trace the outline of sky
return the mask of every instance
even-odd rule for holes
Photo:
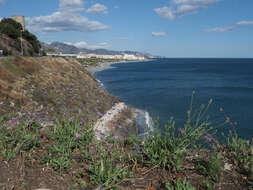
[[[155,55],[170,57],[243,57],[253,57],[253,0],[0,0],[0,18],[10,17],[13,15],[25,15],[26,28],[31,32],[37,35],[40,41],[49,43],[56,41],[81,47],[93,49],[103,48],[113,50],[129,50],[145,52]]]

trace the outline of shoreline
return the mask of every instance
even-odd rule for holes
[[[95,123],[94,127],[95,135],[98,140],[103,140],[107,137],[113,134],[117,138],[126,138],[132,135],[136,135],[140,137],[139,138],[143,139],[148,135],[148,131],[152,131],[153,127],[152,126],[153,122],[151,117],[147,111],[132,107],[129,106],[124,102],[121,101],[117,103],[109,110],[99,119]],[[104,70],[113,68],[112,64],[113,65],[121,63],[128,63],[132,61],[120,61],[118,62],[111,62],[99,63],[99,66],[90,66],[85,68],[93,75],[93,77],[97,80],[94,75],[96,73]],[[100,89],[104,90],[101,85],[100,83]]]
[[[131,61],[131,60],[128,61],[124,60],[126,61],[122,61],[108,62],[102,62],[98,63],[98,66],[88,66],[84,68],[89,71],[93,76],[94,74],[94,73],[109,69],[112,69],[113,67],[113,65],[123,63],[141,62],[147,62],[152,60],[135,60]]]
[[[112,65],[120,63],[124,63],[122,62],[106,62],[102,63],[98,63],[98,66],[89,66],[85,68],[85,69],[91,73],[93,76],[95,72],[103,71],[104,70],[114,68],[110,65]]]

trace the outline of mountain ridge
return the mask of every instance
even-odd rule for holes
[[[41,45],[43,50],[47,50],[52,49],[59,53],[69,54],[73,54],[84,53],[89,54],[108,55],[117,55],[130,54],[138,56],[142,56],[146,58],[152,58],[154,57],[152,54],[148,53],[144,53],[136,51],[128,51],[130,50],[123,51],[119,51],[103,49],[95,49],[95,50],[84,48],[79,48],[73,45],[66,44],[61,42],[53,42],[49,44],[47,43],[42,42]]]

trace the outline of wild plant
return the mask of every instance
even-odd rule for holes
[[[210,100],[207,106],[201,105],[199,112],[193,112],[193,94],[191,103],[190,108],[187,113],[187,120],[183,128],[176,129],[175,124],[175,120],[171,119],[168,125],[165,126],[163,130],[155,129],[152,135],[147,138],[144,143],[143,153],[147,159],[147,164],[152,164],[159,165],[164,168],[170,168],[174,170],[179,171],[185,158],[187,155],[188,149],[193,148],[197,148],[196,145],[201,145],[201,140],[212,128],[210,124],[205,116],[209,107],[213,100]]]
[[[210,180],[216,183],[218,183],[221,181],[222,163],[222,155],[218,153],[214,152],[216,153],[210,157],[209,160],[202,159],[198,159],[197,164],[196,162],[196,167],[199,173],[203,175],[207,176],[208,180]]]
[[[234,135],[231,131],[230,133],[230,135],[227,139],[227,145],[226,143],[227,152],[230,158],[232,158],[234,163],[240,167],[242,169],[246,171],[249,176],[253,177],[253,146],[252,141],[242,139],[238,138],[238,136],[234,131]]]
[[[207,180],[206,181],[205,180],[203,184],[201,184],[201,187],[206,190],[214,190],[215,188],[215,183],[213,181]]]
[[[14,158],[18,155],[19,155],[21,151],[29,151],[34,149],[38,149],[40,147],[40,143],[38,138],[39,136],[39,132],[40,126],[35,121],[31,120],[19,121],[19,119],[20,118],[11,116],[11,117],[6,116],[1,118],[0,121],[0,150],[1,148],[0,156],[7,160],[10,160]]]
[[[195,188],[190,184],[186,181],[183,181],[183,182],[177,179],[178,180],[176,180],[171,183],[172,182],[167,182],[166,185],[166,189],[169,190],[195,190]]]
[[[114,146],[109,149],[105,149],[105,147],[100,144],[96,144],[97,151],[92,157],[89,163],[87,170],[91,184],[92,185],[101,185],[107,188],[115,188],[115,185],[131,175],[131,173],[128,168],[128,165],[123,166],[120,162],[121,158],[120,157],[122,153],[120,151],[117,147],[113,145]]]
[[[78,120],[74,120],[74,118],[70,118],[69,120],[65,119],[66,120],[58,120],[57,125],[53,126],[47,130],[47,134],[50,138],[50,144],[45,147],[46,151],[45,151],[41,160],[41,163],[45,164],[49,164],[51,166],[56,170],[62,171],[70,169],[71,162],[75,153],[79,151],[82,151],[86,149],[92,141],[94,135],[93,130],[91,126],[89,126],[84,129],[78,122]]]

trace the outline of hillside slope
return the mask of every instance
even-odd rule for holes
[[[77,115],[90,122],[97,120],[99,116],[111,108],[119,100],[105,91],[101,90],[98,83],[93,77],[80,63],[73,59],[53,58],[31,58],[9,57],[0,59],[0,114],[10,113],[12,111],[23,113],[31,113],[37,117],[42,122],[52,122],[57,116],[66,114],[70,117]]]

